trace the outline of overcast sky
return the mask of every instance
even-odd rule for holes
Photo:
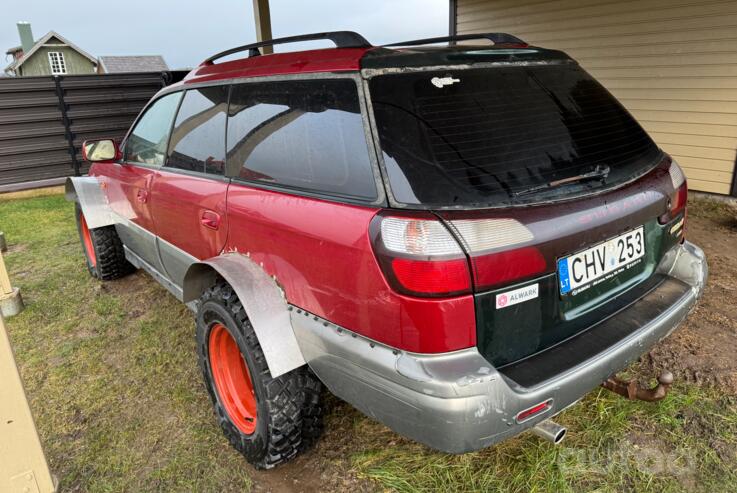
[[[3,0],[3,14],[0,20],[0,46],[3,56],[7,49],[20,44],[15,22],[30,21],[35,40],[52,29],[95,57],[106,55],[139,55],[162,54],[171,68],[191,67],[218,51],[255,41],[252,0],[128,0],[124,2],[105,2],[98,0]],[[274,37],[334,30],[353,30],[363,34],[371,43],[378,44],[422,37],[447,35],[448,29],[448,0],[271,0],[271,18]]]

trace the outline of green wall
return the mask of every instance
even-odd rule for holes
[[[32,76],[51,75],[51,69],[48,56],[48,52],[63,52],[67,71],[67,75],[72,74],[91,74],[96,73],[95,65],[87,58],[68,46],[55,47],[51,46],[47,47],[45,46],[40,48],[27,60],[20,66],[18,75],[27,76]]]

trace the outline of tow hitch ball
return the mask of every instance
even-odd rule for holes
[[[667,395],[670,387],[674,380],[673,374],[668,371],[663,371],[658,378],[658,385],[651,389],[643,388],[634,380],[626,381],[613,376],[604,381],[601,385],[607,389],[631,400],[640,400],[649,402],[653,402],[661,400]]]

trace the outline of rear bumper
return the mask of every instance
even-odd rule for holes
[[[603,323],[636,325],[627,335],[593,356],[533,386],[523,387],[494,368],[473,348],[444,354],[411,354],[375,343],[299,310],[292,311],[293,326],[306,361],[333,393],[399,433],[439,450],[452,453],[459,453],[480,449],[515,435],[571,405],[614,373],[623,369],[676,328],[693,308],[704,289],[708,272],[705,256],[699,247],[687,242],[668,252],[657,270],[666,280],[645,296]],[[522,423],[516,423],[517,413],[548,399],[552,399],[552,406],[545,413]],[[652,310],[657,301],[663,309]]]

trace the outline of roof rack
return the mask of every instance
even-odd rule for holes
[[[526,42],[510,34],[504,33],[479,33],[477,34],[469,34],[420,39],[389,44],[383,46],[389,47],[398,46],[411,46],[444,42],[451,42],[475,39],[487,39],[491,41],[495,44],[515,44],[529,46]]]
[[[334,31],[278,38],[245,45],[233,48],[216,54],[205,60],[202,64],[207,65],[212,64],[213,61],[238,52],[249,51],[249,57],[259,56],[261,54],[258,48],[273,45],[325,39],[332,41],[339,48],[366,48],[372,46],[364,37],[357,33],[352,31]]]

